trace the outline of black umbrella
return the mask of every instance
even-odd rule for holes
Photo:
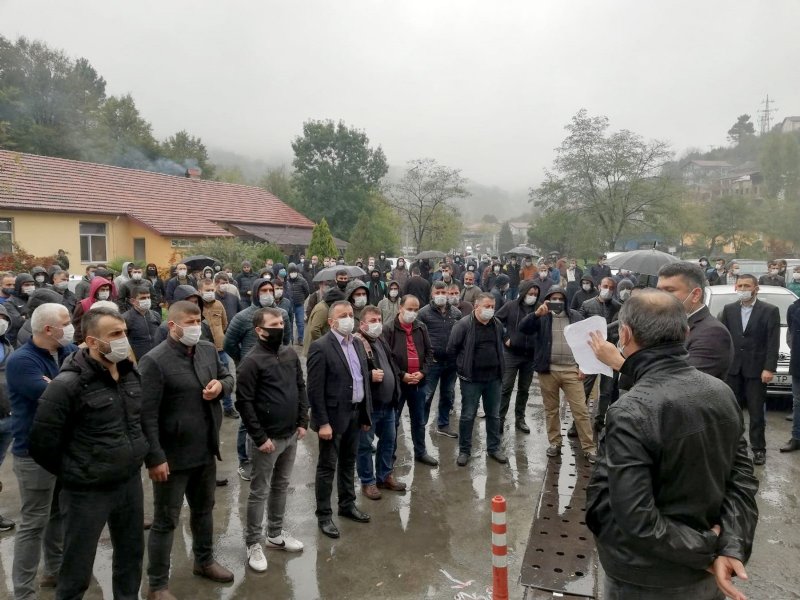
[[[212,257],[201,255],[194,255],[196,256],[191,256],[182,261],[190,271],[198,271],[208,266],[212,267],[216,264],[220,264],[218,260]]]
[[[663,265],[681,261],[680,259],[672,255],[653,249],[647,249],[645,250],[637,250],[622,253],[608,260],[608,266],[617,269],[624,269],[636,273],[656,276]]]
[[[331,281],[335,279],[336,273],[342,270],[346,270],[350,278],[359,278],[365,276],[366,272],[359,267],[355,266],[339,265],[324,268],[315,275],[312,281],[315,282]]]
[[[414,260],[439,259],[447,257],[446,253],[438,251],[432,250],[424,251],[415,256]]]
[[[533,256],[537,256],[535,252],[531,249],[523,246],[520,246],[513,248],[504,254],[510,255]]]

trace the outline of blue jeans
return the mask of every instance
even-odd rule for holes
[[[305,317],[303,304],[295,304],[294,307],[294,322],[296,327],[297,333],[297,337],[298,343],[302,344],[304,336],[304,321]]]
[[[357,458],[357,472],[362,485],[368,485],[375,484],[377,475],[377,482],[384,482],[391,473],[393,466],[392,456],[394,452],[396,439],[395,410],[391,407],[379,410],[373,410],[371,415],[372,426],[369,431],[361,431],[360,435]],[[372,443],[377,434],[378,443],[373,466]]]
[[[227,411],[235,409],[232,398],[230,394],[228,394],[222,398],[223,409]],[[223,363],[223,365],[227,368],[229,364],[229,356],[223,351],[218,351],[219,360]]]
[[[241,419],[239,428],[237,434],[237,452],[240,466],[250,461],[249,460],[247,449],[247,431],[243,419]]]
[[[800,376],[792,376],[793,413],[792,438],[800,440]],[[1,458],[0,463],[2,463]]]
[[[459,453],[470,455],[471,451],[474,423],[480,399],[483,398],[483,407],[486,417],[487,443],[487,451],[491,454],[500,450],[501,442],[501,421],[499,417],[501,393],[501,378],[486,382],[469,382],[461,379],[461,412],[459,424]]]
[[[426,377],[425,424],[428,423],[433,398],[437,385],[440,384],[438,408],[437,427],[441,429],[449,427],[449,412],[454,407],[455,391],[455,385],[457,374],[455,366],[452,362],[440,361],[434,361],[431,365]]]
[[[396,419],[395,428],[399,426],[403,409],[408,403],[411,426],[411,431],[415,457],[419,457],[423,456],[427,453],[425,441],[425,385],[408,385],[401,382],[401,396],[396,411]],[[394,445],[396,448],[396,440]]]
[[[2,465],[8,449],[12,441],[13,437],[11,429],[11,415],[1,419],[0,420],[0,465]]]

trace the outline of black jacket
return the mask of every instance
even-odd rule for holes
[[[579,287],[572,297],[569,303],[569,308],[573,310],[579,310],[581,306],[585,301],[598,295],[598,292],[592,278],[591,277],[583,276],[580,281]],[[582,283],[589,283],[591,286],[590,292],[586,292],[582,287]]]
[[[48,471],[58,476],[64,486],[82,489],[89,487],[104,487],[125,481],[138,474],[149,447],[141,426],[141,386],[139,374],[128,359],[118,363],[119,378],[116,382],[104,367],[89,355],[89,350],[84,348],[65,359],[60,372],[48,385],[40,400],[29,438],[29,451],[34,460]]]
[[[246,306],[250,306],[252,299],[252,288],[256,280],[260,279],[258,274],[251,269],[250,273],[240,272],[235,278],[235,282],[240,292],[240,296],[242,303]]]
[[[790,366],[789,373],[793,376],[800,376],[800,299],[798,299],[787,309],[787,321],[788,325],[787,334],[787,342],[791,349]]]
[[[305,278],[298,273],[298,275],[294,280],[290,277],[286,280],[289,282],[291,291],[291,297],[289,298],[294,306],[299,305],[303,305],[306,299],[310,294],[309,285]],[[292,271],[290,267],[289,275],[296,271]]]
[[[443,362],[447,360],[447,345],[451,331],[456,322],[462,318],[462,313],[456,308],[446,303],[444,313],[432,302],[423,307],[419,312],[418,319],[426,326],[433,353],[433,357],[436,361]]]
[[[548,312],[542,317],[538,317],[533,313],[523,318],[519,325],[519,329],[521,333],[535,336],[534,370],[538,373],[546,373],[550,371],[550,364],[552,348],[552,314]],[[583,316],[577,311],[571,309],[566,312],[570,324],[583,320]],[[555,293],[564,293],[562,288],[557,287],[545,294],[544,298],[540,297],[540,302],[545,300]]]
[[[758,514],[755,498],[758,486],[748,454],[741,412],[731,389],[724,383],[687,365],[684,347],[678,342],[641,350],[627,358],[621,371],[632,377],[635,386],[607,410],[605,434],[600,438],[598,457],[587,491],[586,522],[595,536],[601,562],[608,576],[638,585],[665,588],[687,585],[710,576],[705,570],[718,553],[746,562],[750,555]],[[710,529],[716,524],[722,525],[719,539]]]
[[[403,295],[414,295],[419,301],[420,305],[426,304],[430,301],[431,289],[431,285],[427,280],[420,276],[412,276],[407,281],[402,291]]]
[[[168,462],[170,470],[174,471],[201,466],[210,462],[214,456],[221,460],[219,449],[219,429],[222,421],[221,398],[232,392],[234,379],[225,366],[220,362],[216,348],[212,343],[201,340],[194,348],[192,354],[185,345],[168,337],[143,357],[139,364],[142,380],[146,382],[142,391],[142,427],[150,446],[146,461],[148,468]],[[217,379],[223,385],[219,398],[209,401],[203,399],[202,391],[212,379]]]
[[[329,424],[335,434],[344,432],[349,425],[352,413],[353,381],[346,358],[337,338],[331,330],[310,345],[307,361],[307,389],[311,412],[311,430],[318,431],[320,426]],[[358,421],[360,425],[371,425],[372,402],[371,402],[370,375],[363,346],[360,341],[356,340],[355,347],[359,357],[365,392],[364,401],[360,402],[358,408]]]
[[[399,316],[384,328],[383,334],[398,368],[401,379],[408,371],[408,355],[406,337],[406,331],[402,329]],[[420,370],[427,378],[433,359],[433,349],[427,327],[418,317],[412,324],[411,334],[420,362]],[[425,385],[427,381],[423,379],[421,385]]]
[[[535,282],[528,280],[523,280],[519,287],[519,297],[515,300],[506,302],[500,310],[495,313],[496,318],[502,323],[505,329],[504,341],[510,341],[510,346],[505,346],[505,350],[515,355],[533,357],[535,353],[536,341],[536,334],[524,334],[518,329],[522,319],[534,312],[538,302],[534,306],[525,304],[524,299],[531,288],[539,289]]]
[[[476,329],[476,316],[472,313],[459,320],[454,327],[449,338],[447,351],[451,360],[455,360],[458,376],[465,381],[471,381],[475,347]],[[495,327],[497,334],[497,349],[500,362],[500,373],[504,372],[503,329],[502,325],[495,317]]]
[[[63,297],[53,289],[43,287],[35,290],[30,296],[27,306],[28,313],[31,317],[36,308],[46,303],[51,303],[62,304]],[[25,344],[30,340],[33,334],[32,332],[31,319],[27,318],[24,322],[17,333],[16,338],[18,346]]]
[[[737,301],[724,306],[719,318],[720,322],[729,330],[733,342],[734,354],[728,371],[730,375],[740,374],[747,378],[760,378],[763,370],[774,372],[777,368],[780,340],[780,317],[779,310],[776,306],[757,299],[753,306],[746,330],[742,331],[741,314],[741,303]]]
[[[134,307],[124,312],[122,316],[126,323],[127,327],[127,335],[137,361],[141,360],[142,357],[159,343],[156,339],[156,334],[161,322],[161,311],[149,310],[144,313],[139,312]]]
[[[298,427],[308,429],[308,402],[304,377],[299,358],[292,347],[281,345],[276,352],[268,348],[264,342],[259,340],[253,348],[240,362],[237,369],[236,396],[236,407],[240,413],[248,433],[257,446],[261,446],[269,439],[281,439],[291,437]]]
[[[395,360],[392,355],[391,350],[384,338],[380,336],[376,339],[372,339],[368,336],[359,334],[360,340],[366,340],[369,351],[365,345],[365,350],[367,357],[368,370],[381,369],[385,371],[384,365],[380,364],[375,349],[376,346],[380,345],[387,358],[395,383],[391,401],[387,404],[379,404],[380,390],[381,383],[373,382],[370,377],[371,395],[374,410],[383,409],[390,407],[396,407],[400,399],[401,391],[401,376]]]
[[[690,329],[686,344],[689,355],[688,363],[702,372],[707,373],[723,381],[727,376],[733,357],[733,347],[730,333],[710,312],[706,305],[699,310],[689,317],[688,321]]]
[[[13,348],[11,344],[4,336],[0,336],[0,344],[3,350],[3,357],[0,361],[0,419],[7,417],[11,413],[11,408],[6,379],[6,366],[9,358],[13,352]],[[0,314],[7,314],[7,310],[0,304]]]

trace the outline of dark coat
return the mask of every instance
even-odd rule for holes
[[[516,355],[533,358],[535,352],[536,334],[524,334],[518,328],[523,318],[534,312],[538,302],[534,305],[526,305],[524,299],[531,288],[539,289],[537,285],[530,280],[523,280],[520,285],[518,298],[512,301],[508,301],[500,310],[495,313],[495,317],[502,323],[505,329],[504,341],[510,341],[510,345],[505,346],[506,351]]]
[[[583,276],[580,281],[581,287],[584,282],[591,284],[591,288],[588,293],[579,286],[579,288],[572,297],[569,304],[569,308],[573,310],[579,310],[581,306],[585,301],[598,295],[598,292],[594,283],[591,277]]]
[[[234,378],[220,361],[215,347],[212,343],[201,340],[194,348],[191,355],[185,345],[169,337],[143,357],[139,364],[142,379],[145,383],[142,390],[142,426],[150,447],[145,463],[150,468],[167,462],[171,471],[193,468],[207,464],[215,457],[221,460],[219,448],[219,429],[223,420],[220,399],[233,391]],[[209,401],[203,400],[202,391],[213,378],[222,383],[222,391],[216,399]]]
[[[688,318],[690,329],[686,344],[689,355],[687,363],[703,372],[723,380],[726,378],[733,358],[733,346],[730,334],[724,325],[710,313],[708,307],[704,306]]]
[[[527,335],[535,335],[535,341],[534,370],[538,373],[548,373],[550,369],[550,364],[552,349],[552,314],[548,312],[542,318],[533,313],[523,318],[519,325],[520,332]],[[583,320],[583,316],[578,311],[565,309],[570,324]],[[540,302],[547,299],[554,293],[564,293],[563,289],[556,287],[542,297],[540,295]]]
[[[319,427],[328,424],[335,434],[343,433],[349,425],[352,413],[353,381],[347,360],[337,338],[333,332],[329,331],[310,345],[307,361],[307,388],[309,401],[311,408],[311,428],[315,431],[319,431]],[[358,421],[360,425],[371,426],[372,401],[371,403],[370,374],[363,346],[360,341],[356,340],[355,347],[359,357],[365,392],[364,401],[359,403],[358,412]]]
[[[453,328],[448,344],[448,354],[451,360],[455,361],[458,375],[462,380],[471,381],[475,347],[476,331],[477,324],[475,314],[472,313],[458,321]],[[503,325],[495,318],[495,327],[497,334],[497,349],[500,362],[500,373],[504,372]]]
[[[741,302],[735,302],[724,306],[719,318],[720,322],[729,330],[733,344],[734,354],[728,372],[731,376],[740,374],[746,378],[760,378],[763,370],[774,372],[777,368],[780,340],[780,317],[779,310],[775,305],[756,299],[746,330],[742,332],[741,313]]]
[[[164,299],[168,306],[174,302],[175,302],[174,295],[177,288],[182,285],[188,285],[197,289],[197,284],[195,278],[191,275],[187,275],[186,282],[182,283],[176,275],[167,281]]]
[[[408,357],[406,333],[402,328],[399,316],[384,328],[383,335],[390,349],[399,371],[401,379],[408,371]],[[433,349],[427,328],[418,317],[412,324],[411,335],[420,361],[420,371],[427,377],[433,361]],[[421,385],[426,385],[424,379]]]
[[[389,364],[395,383],[391,401],[388,405],[378,405],[378,396],[381,383],[372,382],[370,377],[371,392],[374,410],[383,409],[397,406],[401,395],[401,376],[395,360],[393,358],[390,347],[381,335],[376,339],[372,339],[368,336],[359,334],[359,338],[366,341],[365,351],[367,355],[368,370],[372,371],[374,369],[383,369],[385,374],[384,366],[380,364],[374,348],[380,345],[388,360]]]
[[[148,352],[158,344],[156,336],[157,331],[161,323],[161,316],[160,311],[149,310],[144,313],[140,312],[134,308],[131,308],[122,315],[127,327],[127,335],[137,361],[141,360],[142,356]]]
[[[308,402],[304,377],[299,358],[292,347],[281,345],[276,352],[268,348],[264,342],[259,341],[242,360],[237,368],[236,405],[248,433],[256,446],[260,446],[270,439],[282,439],[291,437],[298,428],[308,429]]]
[[[593,470],[587,492],[586,523],[595,536],[601,563],[608,576],[639,585],[664,589],[687,585],[710,576],[705,570],[718,554],[748,561],[759,514],[755,498],[758,486],[748,454],[741,412],[731,389],[724,383],[689,366],[681,343],[671,343],[641,350],[626,359],[622,371],[635,381],[631,390],[608,408],[605,433],[600,439],[597,464]],[[710,528],[721,524],[721,534],[718,538]]]
[[[119,378],[116,382],[104,367],[89,355],[89,351],[85,347],[66,359],[58,376],[49,383],[39,402],[29,440],[30,456],[46,470],[58,476],[63,486],[81,489],[107,486],[126,481],[139,472],[149,447],[141,426],[141,386],[139,373],[129,359],[117,363]]]
[[[417,318],[426,326],[428,335],[431,343],[433,354],[433,358],[437,361],[446,361],[448,357],[447,352],[447,345],[451,331],[456,322],[463,317],[459,309],[446,303],[444,313],[432,302],[422,307]]]
[[[787,315],[787,342],[791,350],[790,366],[789,373],[793,376],[800,376],[800,299],[798,299],[788,308]]]
[[[428,281],[420,276],[411,276],[403,287],[402,285],[402,295],[413,295],[418,299],[421,306],[427,304],[430,300],[431,285]]]

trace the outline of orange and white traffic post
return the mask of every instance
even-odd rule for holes
[[[493,590],[492,596],[493,600],[508,600],[507,538],[506,533],[507,529],[506,514],[506,499],[499,495],[492,498],[492,544]]]

